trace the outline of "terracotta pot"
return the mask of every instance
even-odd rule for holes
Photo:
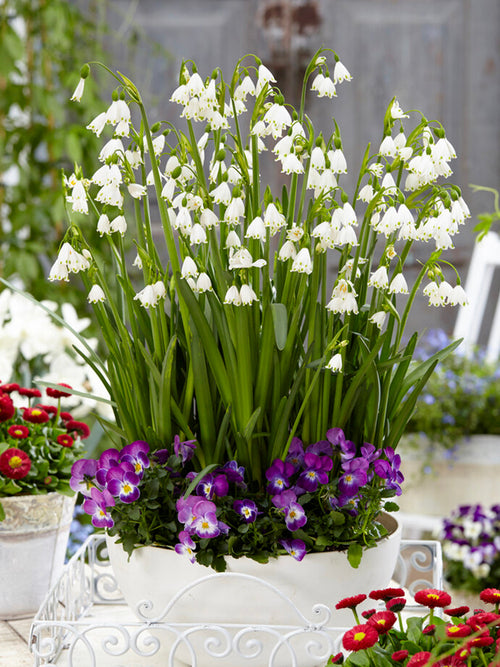
[[[365,552],[359,568],[353,570],[343,552],[308,553],[300,563],[287,555],[272,559],[264,565],[247,558],[227,558],[227,572],[242,575],[228,578],[189,560],[170,549],[146,547],[136,549],[130,559],[119,544],[108,538],[109,557],[119,586],[129,606],[141,616],[167,623],[266,625],[304,626],[308,624],[344,627],[353,625],[351,610],[337,611],[333,607],[342,598],[389,585],[399,552],[401,533],[398,523],[392,516],[385,515],[393,531],[390,536],[381,540],[378,546]],[[244,643],[257,637],[246,635],[235,645],[236,627],[229,642],[216,631],[198,632],[189,637],[189,643],[197,653],[197,666],[260,667],[268,662],[268,653],[277,641],[263,638],[263,650],[253,659],[245,658],[255,646]],[[325,664],[330,652],[325,644],[312,650],[313,658],[307,654],[306,643],[314,639],[313,632],[308,638],[298,637],[290,649],[282,646],[272,665],[287,667],[292,663],[290,650],[294,650],[298,667],[312,667]],[[207,657],[203,647],[209,636],[222,641],[217,650],[235,649],[223,660]],[[165,630],[160,633],[161,649],[158,665],[166,663],[168,653],[174,645],[173,634]],[[182,641],[175,652],[178,666],[191,665],[189,648]],[[169,609],[169,604],[181,590],[201,579],[205,581],[186,590]],[[325,609],[315,613],[314,606],[319,603],[325,605],[333,612],[330,620]],[[258,584],[246,575],[261,578],[265,583]],[[274,586],[288,601],[271,590],[269,585]]]
[[[4,619],[30,615],[36,612],[52,585],[56,583],[62,571],[75,501],[75,497],[68,497],[55,492],[42,495],[25,495],[0,498],[6,517],[0,524],[0,618]]]

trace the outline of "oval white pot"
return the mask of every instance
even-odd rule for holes
[[[0,522],[0,618],[4,619],[30,615],[36,612],[50,588],[58,579],[62,570],[75,501],[75,497],[68,497],[55,492],[43,495],[32,495],[5,497],[0,499],[6,515],[5,519]]]
[[[319,603],[331,608],[332,616],[325,625],[343,627],[352,625],[353,619],[351,610],[335,611],[335,604],[345,597],[387,586],[391,579],[399,552],[401,528],[393,517],[387,517],[394,525],[394,532],[376,547],[365,552],[359,568],[353,570],[343,552],[308,553],[300,563],[289,556],[281,556],[264,565],[247,558],[227,558],[227,572],[258,577],[279,590],[292,604],[288,603],[265,586],[239,577],[229,579],[217,575],[213,570],[189,561],[172,550],[154,547],[144,547],[136,549],[129,560],[121,545],[108,537],[109,556],[119,586],[129,606],[135,611],[142,610],[147,618],[169,623],[265,625],[291,625],[304,627],[308,623],[320,625],[326,622],[326,613],[314,614],[313,606]],[[231,653],[224,659],[209,658],[204,651],[203,644],[210,636],[219,636],[217,632],[206,631],[192,636],[189,640],[196,651],[198,667],[225,665],[229,667],[261,667],[269,661],[265,650],[253,660]],[[295,647],[298,667],[312,667],[325,664],[328,655],[316,660],[308,656],[305,648],[306,640],[303,636]],[[157,635],[162,643],[157,665],[166,664],[168,654],[174,643],[173,635],[165,632]],[[179,666],[191,664],[188,649],[181,644],[175,654],[178,659],[174,664]],[[288,649],[282,647],[273,665],[287,667],[292,663]],[[188,590],[167,610],[168,603],[184,588],[204,577],[204,582]],[[253,637],[246,636],[236,650],[246,655],[245,642]],[[226,641],[221,639],[221,652]],[[150,604],[144,606],[140,603],[147,600]],[[293,609],[293,605],[301,612],[302,616]]]
[[[398,500],[398,504],[403,512],[411,513],[417,511],[421,514],[441,517],[446,516],[459,505],[475,504],[480,503],[487,506],[500,502],[500,487],[498,480],[500,473],[500,436],[486,435],[475,435],[458,442],[455,450],[451,453],[440,446],[434,449],[427,439],[421,437],[419,446],[415,447],[402,441],[398,449],[402,458],[401,470],[405,476],[402,495]],[[430,462],[430,470],[427,474],[422,469],[425,462]]]

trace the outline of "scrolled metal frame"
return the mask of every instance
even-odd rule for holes
[[[297,640],[301,639],[300,655],[315,661],[326,661],[330,654],[338,651],[342,634],[346,628],[330,626],[332,611],[324,604],[313,605],[310,620],[282,593],[267,582],[250,575],[230,573],[214,574],[200,579],[183,588],[158,615],[147,614],[151,610],[144,602],[138,605],[135,618],[131,613],[122,624],[107,616],[108,605],[119,605],[125,611],[126,607],[111,569],[103,536],[91,535],[65,567],[61,578],[50,591],[35,617],[31,628],[30,641],[35,666],[62,664],[68,667],[102,667],[97,658],[104,656],[116,659],[125,656],[127,666],[142,667],[141,658],[145,667],[153,666],[151,659],[162,652],[161,636],[169,632],[168,660],[160,663],[174,667],[181,651],[187,652],[193,667],[201,666],[199,651],[214,661],[233,655],[248,659],[249,666],[257,659],[270,667],[281,667],[286,652],[287,666],[295,667],[300,663],[297,654]],[[248,579],[268,589],[293,611],[297,619],[296,625],[268,625],[228,623],[190,623],[170,622],[165,619],[179,601],[214,576]],[[442,588],[442,564],[440,543],[433,541],[402,540],[396,572],[398,585],[406,587],[411,597],[423,587]],[[421,608],[410,603],[406,610],[419,612]],[[102,617],[96,620],[98,610]]]

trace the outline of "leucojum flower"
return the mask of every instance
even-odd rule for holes
[[[183,62],[171,100],[179,110],[178,122],[150,121],[138,88],[125,76],[107,71],[115,85],[109,106],[87,128],[102,138],[103,145],[94,174],[83,174],[79,166],[64,179],[70,224],[49,277],[65,281],[78,272],[85,285],[107,347],[106,362],[93,353],[88,360],[106,381],[116,415],[112,433],[126,443],[146,441],[153,451],[168,449],[175,439],[196,442],[191,461],[198,488],[219,489],[216,475],[229,461],[242,468],[252,497],[238,497],[235,511],[244,522],[259,512],[249,501],[264,493],[274,493],[271,510],[292,529],[281,551],[301,555],[300,538],[310,551],[325,548],[311,537],[313,522],[299,500],[335,477],[337,481],[327,512],[350,529],[331,548],[348,548],[351,557],[381,534],[374,519],[382,507],[398,507],[386,499],[395,494],[402,478],[396,448],[418,396],[438,361],[453,345],[409,369],[418,333],[407,336],[404,329],[417,294],[424,293],[433,308],[465,302],[458,273],[440,254],[452,250],[454,236],[470,214],[457,186],[447,182],[455,152],[441,125],[416,112],[411,130],[405,131],[407,115],[396,99],[389,101],[377,147],[367,149],[352,191],[346,187],[346,174],[353,170],[336,121],[328,131],[316,128],[305,112],[306,93],[309,88],[335,110],[336,98],[353,77],[334,51],[320,48],[305,71],[300,105],[296,109],[284,100],[273,75],[255,55],[244,56],[226,80],[219,69],[201,74],[192,61]],[[195,533],[216,541],[226,530],[207,497],[199,507],[200,524],[190,503],[181,506],[183,529],[178,549],[193,558]],[[339,429],[349,444],[341,463],[325,468],[320,444],[331,430]],[[316,451],[307,453],[302,478],[291,490],[286,462],[296,438]],[[125,506],[141,486],[131,471],[115,476],[109,492]],[[108,250],[108,267],[100,266],[80,224],[82,212],[97,229]],[[288,185],[275,192],[262,175],[274,167]],[[406,267],[410,254],[419,256],[420,272],[412,281]],[[88,506],[99,516],[106,498],[95,493]],[[126,241],[138,252],[131,266],[127,264]],[[332,286],[328,267],[335,267]]]

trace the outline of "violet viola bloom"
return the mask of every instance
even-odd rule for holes
[[[167,461],[169,457],[169,454],[167,449],[158,449],[160,450],[155,450],[152,455],[152,456],[160,465],[164,465]]]
[[[374,464],[375,473],[381,478],[386,479],[386,488],[395,491],[396,495],[400,496],[402,492],[400,484],[404,481],[404,477],[400,470],[401,459],[399,455],[394,453],[393,448],[385,448],[384,452],[388,460],[378,459]]]
[[[293,437],[289,448],[288,453],[285,459],[286,462],[291,464],[294,468],[294,471],[297,472],[302,466],[304,458],[304,450],[302,441],[298,437]]]
[[[107,510],[107,508],[115,505],[115,501],[113,497],[106,488],[102,491],[101,491],[95,487],[91,489],[90,498],[86,498],[83,504],[83,508],[86,513],[92,516],[91,522],[95,527],[102,528],[113,528],[114,522]]]
[[[332,446],[329,442],[325,440],[321,440],[308,446],[305,453],[311,453],[317,455],[317,456],[324,455],[331,458],[333,454],[333,450]]]
[[[150,450],[149,444],[144,441],[140,440],[132,443],[124,447],[123,448],[120,453],[120,460],[123,462],[130,462],[134,467],[136,474],[142,477],[144,469],[150,467],[150,462],[148,456],[149,448]]]
[[[214,496],[223,497],[227,495],[229,489],[229,485],[226,476],[222,474],[218,475],[214,475],[208,472],[196,486],[196,493],[201,496],[203,496],[207,499],[211,500]]]
[[[114,497],[118,496],[121,501],[125,503],[131,503],[138,499],[140,495],[138,486],[141,480],[140,476],[135,473],[134,466],[128,462],[123,462],[109,470],[106,477],[106,484],[109,491]]]
[[[245,523],[252,523],[256,520],[258,513],[258,509],[256,503],[252,500],[235,500],[233,504],[233,508],[238,514],[242,516]]]
[[[98,462],[98,469],[96,473],[96,477],[97,481],[103,488],[106,484],[106,480],[107,474],[110,468],[118,466],[120,462],[120,451],[114,448],[112,448],[104,451],[101,455]]]
[[[280,493],[289,486],[289,478],[295,471],[294,466],[290,463],[285,462],[280,459],[275,459],[270,468],[268,468],[265,474],[269,482],[267,488],[268,494],[278,494]]]
[[[191,523],[190,522],[189,532],[196,534],[199,538],[211,538],[216,537],[222,532],[216,516],[216,508],[215,504],[207,500],[200,500],[193,505],[193,515]]]
[[[174,451],[175,455],[181,458],[183,465],[193,457],[194,453],[195,448],[196,450],[196,440],[190,440],[181,442],[179,436],[175,434],[174,439]]]
[[[305,543],[299,539],[293,539],[289,540],[281,540],[280,543],[286,550],[295,560],[300,561],[305,557],[306,551]]]
[[[73,464],[71,470],[71,477],[69,483],[70,487],[73,491],[82,493],[84,496],[91,497],[91,490],[95,485],[95,476],[97,471],[98,463],[95,459],[80,459]]]
[[[356,508],[359,502],[359,497],[355,496],[352,497],[342,494],[337,498],[330,498],[330,504],[333,509],[347,509],[350,515],[356,516],[358,513]]]
[[[333,460],[327,456],[318,456],[315,454],[307,452],[304,457],[304,468],[297,481],[297,486],[303,489],[307,492],[315,492],[320,484],[327,484],[329,480],[328,472],[333,468]]]
[[[239,466],[237,462],[233,460],[224,464],[219,470],[224,474],[229,482],[233,482],[237,485],[242,488],[246,488],[246,484],[244,480],[245,469],[243,466]]]
[[[303,508],[300,504],[296,502],[297,498],[295,493],[291,490],[287,490],[280,494],[275,495],[272,499],[273,504],[284,511],[286,527],[292,532],[304,526],[307,521],[307,517]]]
[[[186,531],[181,531],[179,534],[179,543],[175,545],[175,551],[179,554],[188,556],[191,563],[194,563],[196,559],[194,553],[196,546],[194,542],[190,536]]]
[[[332,428],[327,431],[326,436],[328,441],[333,445],[335,449],[340,450],[341,460],[346,461],[350,460],[356,456],[356,447],[354,442],[345,439],[345,435],[342,429],[338,428]]]
[[[352,497],[356,495],[360,487],[366,485],[368,478],[367,472],[368,464],[365,459],[360,457],[346,462],[343,465],[344,474],[341,477],[339,481],[339,490],[341,495],[345,495],[347,497]]]

